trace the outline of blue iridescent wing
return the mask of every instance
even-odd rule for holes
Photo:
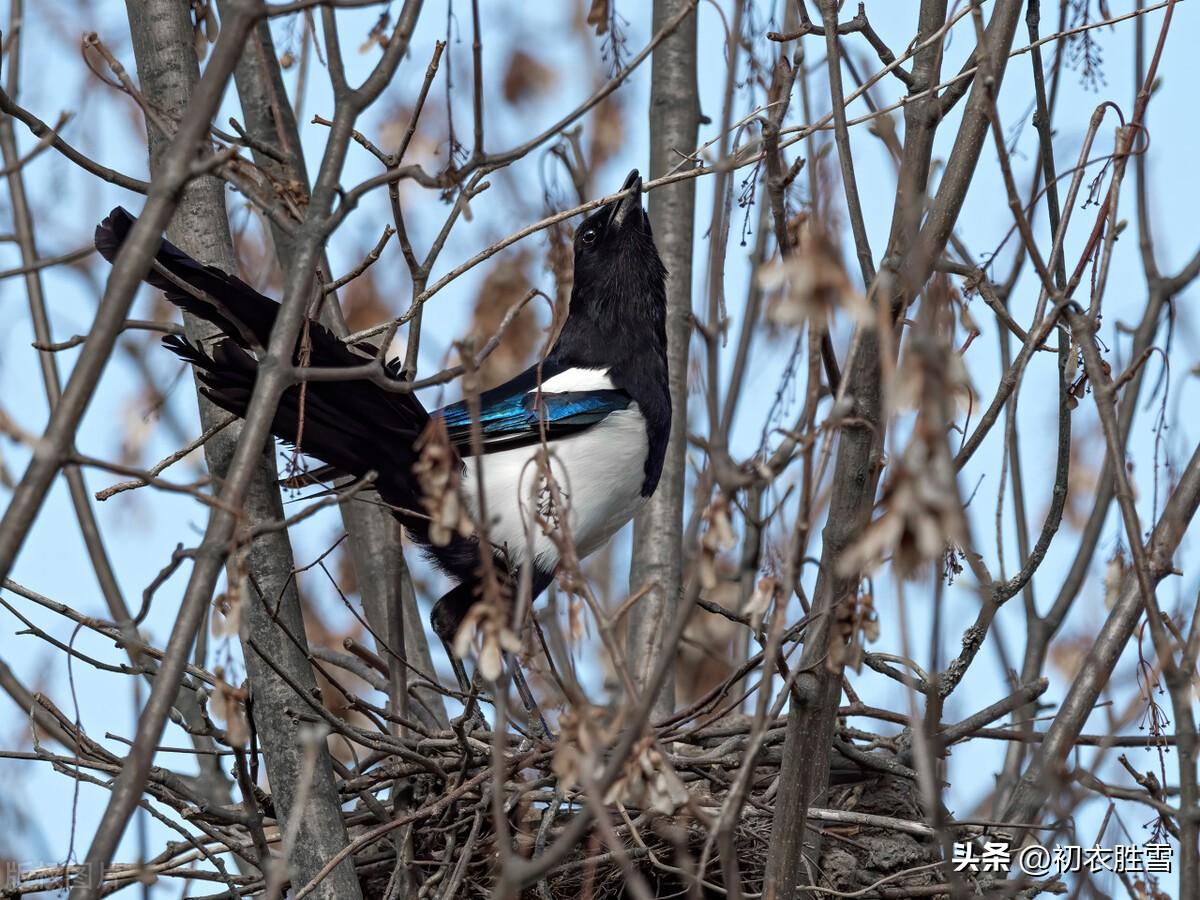
[[[632,402],[631,396],[620,390],[594,390],[573,392],[541,393],[524,391],[497,395],[493,392],[485,393],[480,399],[480,430],[485,453],[537,443],[542,439],[543,425],[547,440],[564,437],[595,425],[614,412],[628,408]],[[471,456],[471,412],[465,400],[446,407],[438,413],[445,421],[450,439],[462,456]]]

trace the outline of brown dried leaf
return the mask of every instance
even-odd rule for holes
[[[604,35],[608,31],[611,14],[610,0],[592,0],[586,19],[588,25],[594,27],[598,36]]]
[[[703,514],[703,519],[707,527],[701,538],[700,553],[697,562],[700,582],[703,589],[711,591],[719,585],[718,558],[722,551],[732,549],[736,544],[736,539],[729,516],[728,504],[723,495],[717,494]]]
[[[1108,562],[1106,566],[1103,582],[1105,607],[1110,610],[1114,607],[1119,597],[1121,586],[1130,569],[1127,560],[1125,551],[1123,547],[1118,547]]]
[[[237,636],[240,631],[241,609],[241,591],[230,591],[221,593],[214,598],[213,603],[214,613],[211,617],[210,626],[211,633],[214,637]]]
[[[624,805],[652,810],[663,815],[672,815],[688,803],[690,796],[684,784],[669,762],[654,745],[651,737],[644,737],[635,745],[621,775],[611,785],[604,798],[605,804],[620,802]]]
[[[879,636],[879,625],[873,602],[873,595],[865,593],[855,595],[837,608],[834,633],[831,637],[829,664],[830,671],[839,671],[843,664],[857,672],[861,671],[865,643],[877,640]]]
[[[955,348],[956,308],[962,305],[961,295],[944,274],[937,274],[926,286],[915,326],[904,343],[895,379],[892,385],[892,400],[897,407],[926,411],[926,420],[941,420],[945,415],[953,418],[972,409],[974,405],[974,392],[962,353]],[[943,411],[943,400],[949,401],[949,406]]]
[[[1098,427],[1086,426],[1074,429],[1070,451],[1070,464],[1067,481],[1067,496],[1064,512],[1064,522],[1078,531],[1084,528],[1092,512],[1099,474],[1095,464],[1095,448],[1100,437]]]
[[[446,120],[443,111],[430,102],[423,109],[405,155],[405,161],[427,161],[436,157],[447,138]],[[378,139],[376,144],[386,150],[395,149],[400,145],[411,122],[413,107],[394,98],[383,98],[380,102],[380,123],[377,129]],[[400,187],[402,196],[410,183],[402,181]]]
[[[674,671],[677,697],[683,705],[693,702],[727,679],[735,667],[736,638],[742,628],[737,623],[719,615],[697,607],[690,617],[678,650]],[[726,556],[717,560],[720,578],[715,588],[703,591],[702,596],[706,601],[730,610],[736,610],[739,598],[739,585],[736,579],[737,565]]]
[[[335,625],[330,622],[321,604],[312,602],[307,593],[300,591],[300,601],[303,609],[305,634],[310,645],[338,649],[344,649],[344,642],[347,637],[361,640],[364,634],[363,626],[352,619],[348,627],[342,624]]]
[[[509,310],[523,299],[531,284],[527,271],[532,258],[526,250],[498,257],[485,277],[476,296],[470,331],[471,342],[479,348],[496,333]],[[504,338],[478,369],[479,387],[485,390],[503,383],[523,371],[541,342],[542,331],[538,322],[537,306],[529,302],[505,331]]]
[[[547,271],[553,276],[555,284],[554,294],[556,311],[561,310],[565,312],[568,306],[573,284],[573,258],[572,233],[567,225],[561,223],[546,229],[548,248],[544,264]]]
[[[233,746],[245,746],[249,739],[249,725],[244,706],[248,692],[243,688],[234,688],[225,681],[221,667],[217,667],[214,672],[216,682],[213,697],[213,710],[218,718],[224,722],[228,742]]]
[[[136,466],[141,462],[143,451],[151,440],[158,417],[158,411],[164,399],[153,387],[147,385],[132,402],[126,405],[123,411],[123,428],[120,451],[120,460],[125,465]]]
[[[389,43],[389,36],[388,32],[390,20],[390,14],[386,11],[379,16],[366,38],[359,48],[359,53],[363,54],[369,51],[372,47],[377,46],[382,49],[386,49]]]
[[[838,565],[839,574],[847,576],[876,569],[890,555],[894,569],[903,578],[919,578],[927,563],[941,558],[948,547],[962,544],[961,524],[962,516],[957,495],[953,463],[944,447],[939,447],[926,440],[927,435],[917,433],[894,470],[881,500],[882,514],[868,524],[862,535],[843,555]]]
[[[1067,681],[1073,681],[1081,670],[1094,641],[1094,636],[1086,633],[1060,637],[1051,644],[1048,656],[1051,664]]]
[[[588,154],[592,171],[597,170],[624,149],[626,133],[623,107],[615,95],[611,95],[599,103],[593,113]]]
[[[239,270],[247,282],[257,290],[268,293],[275,293],[282,290],[281,272],[278,266],[273,248],[262,230],[256,227],[242,227],[234,237],[234,244]],[[174,306],[163,299],[163,295],[155,291],[155,318],[167,321],[173,320],[177,315]]]
[[[557,79],[554,69],[518,48],[511,56],[502,83],[503,95],[508,103],[518,104],[537,98],[553,87]]]
[[[338,587],[345,595],[351,595],[359,593],[360,587],[356,570],[354,564],[353,555],[349,552],[347,543],[342,543],[335,549],[334,570]]]
[[[461,658],[466,658],[474,646],[480,674],[489,681],[495,681],[502,674],[503,652],[519,653],[522,647],[519,637],[508,627],[508,616],[500,603],[484,600],[473,605],[466,614],[455,636],[453,647],[455,654]]]
[[[212,0],[191,0],[194,44],[198,61],[203,62],[206,57],[208,45],[216,42],[219,32],[219,23],[214,9]]]
[[[615,733],[617,720],[611,709],[581,702],[577,702],[565,709],[558,719],[560,731],[551,765],[553,770],[565,787],[569,788],[579,784],[586,778],[598,775],[602,765],[598,753]]]
[[[375,277],[374,270],[369,268],[342,288],[339,292],[343,313],[350,331],[354,332],[374,326],[392,317],[392,310],[379,291]]]
[[[458,458],[450,444],[444,420],[439,417],[431,419],[415,445],[420,455],[413,467],[421,492],[421,502],[430,517],[429,538],[434,546],[446,546],[455,532],[468,536],[472,531],[472,526],[460,493],[461,473]]]
[[[742,613],[749,617],[754,629],[761,629],[764,616],[769,607],[779,596],[781,592],[781,587],[777,579],[767,575],[759,580]]]
[[[838,247],[825,231],[813,225],[809,219],[803,218],[790,223],[793,236],[793,250],[787,258],[773,260],[760,268],[757,275],[759,285],[769,294],[768,319],[778,325],[794,328],[808,322],[821,331],[826,328],[830,319],[839,309],[847,311],[858,324],[869,325],[873,322],[870,309],[864,297],[854,288],[843,263]]]

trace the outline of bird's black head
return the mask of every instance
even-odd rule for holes
[[[584,329],[594,338],[618,339],[628,336],[656,339],[665,334],[665,268],[654,244],[649,218],[641,203],[642,178],[635,169],[627,177],[622,188],[622,196],[591,214],[577,228],[574,241],[574,280],[568,324],[562,336],[570,342],[571,332]]]
[[[649,219],[641,205],[642,181],[636,169],[626,178],[619,198],[589,216],[580,224],[575,237],[575,266],[569,313],[550,356],[560,366],[604,369],[615,387],[629,394],[645,421],[648,445],[642,494],[649,497],[659,482],[672,418],[668,373],[666,325],[666,270],[653,241]]]

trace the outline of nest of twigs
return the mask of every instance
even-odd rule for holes
[[[746,898],[762,894],[783,740],[783,722],[771,727],[748,781],[749,789],[727,839],[718,839],[721,815],[744,758],[750,722],[696,732],[669,746],[667,759],[687,790],[677,809],[668,813],[618,798],[591,804],[593,813],[602,808],[604,820],[594,821],[572,850],[522,887],[519,896],[547,900],[586,898],[663,897],[724,897],[726,880],[734,871]],[[435,786],[436,779],[405,764],[379,767],[378,779],[409,773],[407,800],[415,810],[439,806],[438,812],[414,822],[397,841],[395,831],[370,843],[355,859],[366,898],[388,898],[398,876],[425,885],[423,898],[489,898],[496,895],[506,839],[514,856],[539,859],[589,803],[580,788],[565,789],[553,770],[554,741],[511,743],[505,754],[509,766],[502,784],[495,776],[487,733],[459,740],[457,756],[448,745],[441,765],[456,772],[453,782]],[[939,843],[919,803],[917,786],[901,752],[854,741],[844,736],[833,754],[828,795],[808,820],[820,839],[820,855],[810,855],[808,867],[818,887],[866,898],[942,897],[946,879]],[[364,807],[352,816],[351,838],[364,842],[381,827]],[[406,846],[407,870],[397,873],[395,845]],[[722,847],[732,847],[736,866],[722,859]],[[504,822],[497,828],[496,809],[503,808]],[[496,804],[493,792],[500,789],[504,800]]]

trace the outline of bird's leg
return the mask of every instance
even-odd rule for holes
[[[473,679],[468,679],[465,667],[462,661],[455,653],[449,642],[443,638],[442,642],[458,683],[460,691],[464,696],[463,702],[464,711],[458,722],[465,726],[471,726],[467,730],[473,730],[477,727],[486,727],[486,723],[479,707],[477,699],[480,686],[480,677],[477,670]]]
[[[524,631],[524,626],[532,621],[536,629],[536,618],[532,611],[532,602],[546,587],[553,576],[549,573],[539,571],[535,566],[528,570],[513,571],[510,567],[508,584],[514,604],[518,601],[518,596],[523,585],[530,593],[530,604],[519,606],[521,622],[514,622],[514,627],[519,633]],[[524,676],[520,661],[516,655],[507,652],[503,655],[509,662],[513,680],[530,724],[530,729],[534,737],[539,739],[551,736],[551,731]],[[533,576],[527,580],[523,576]]]
[[[462,662],[455,653],[450,643],[446,640],[442,639],[443,646],[456,678],[457,683],[461,693],[468,694],[471,687],[471,683],[467,676],[465,668]]]
[[[484,722],[475,699],[479,689],[479,674],[477,669],[474,680],[468,680],[465,667],[452,648],[452,643],[459,627],[471,606],[478,600],[475,584],[466,582],[457,586],[438,600],[431,613],[431,625],[442,641],[460,687],[467,696],[464,719]],[[549,734],[550,730],[523,675],[519,663],[509,654],[505,652],[504,657],[510,661],[514,681],[526,712],[529,716],[536,736],[541,737]],[[511,578],[505,582],[511,587]]]
[[[464,711],[461,721],[470,724],[472,728],[486,725],[476,699],[479,693],[479,676],[477,671],[475,679],[468,679],[465,667],[452,646],[459,628],[467,612],[476,600],[476,585],[470,581],[459,584],[444,595],[434,604],[430,617],[432,629],[439,636],[464,698]]]
[[[456,655],[448,642],[442,641],[462,693],[465,694],[463,721],[485,725],[484,720],[476,699],[480,689],[480,675],[477,668],[473,678],[468,680],[465,667],[462,661]],[[513,679],[525,710],[533,725],[535,737],[544,737],[550,735],[550,730],[524,677],[518,660],[510,654],[505,653],[511,664]]]
[[[473,678],[468,680],[465,667],[448,643],[442,641],[462,692],[465,696],[463,721],[485,725],[483,717],[476,698],[479,694],[481,678],[477,668]],[[525,710],[531,720],[536,738],[549,736],[551,732],[542,714],[534,696],[524,676],[518,660],[510,654],[505,653],[511,664],[513,680]]]
[[[507,654],[510,659],[513,680],[526,712],[531,721],[534,737],[541,738],[551,736],[550,729],[523,674],[519,660],[514,656]]]

